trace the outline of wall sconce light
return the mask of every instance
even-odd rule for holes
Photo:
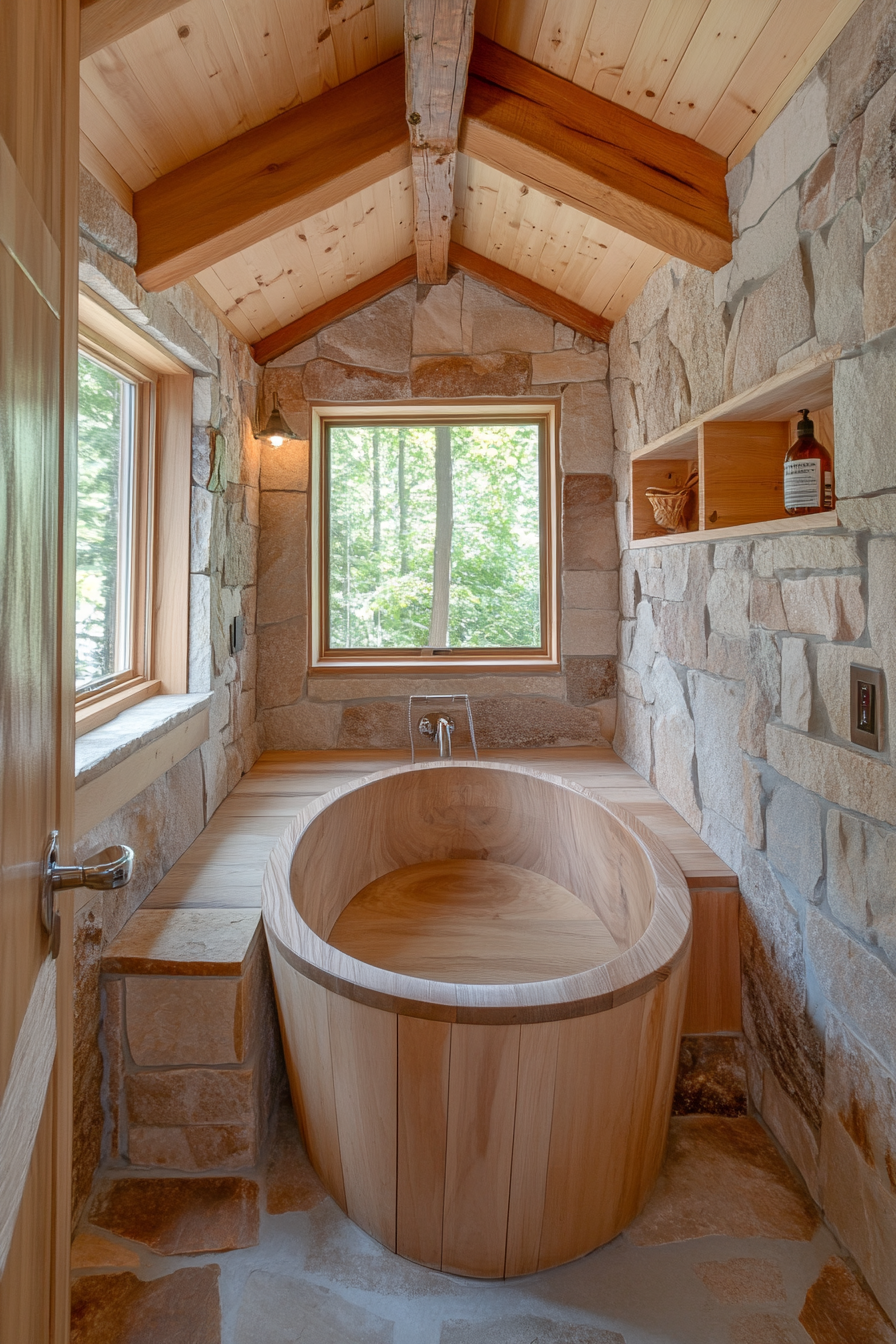
[[[264,429],[256,433],[255,438],[267,442],[272,448],[279,448],[285,441],[298,441],[299,436],[294,433],[285,420],[279,407],[278,394],[274,391],[272,409]]]

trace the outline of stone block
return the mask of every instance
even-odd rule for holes
[[[735,393],[749,389],[775,373],[780,356],[807,340],[814,334],[811,307],[804,279],[801,251],[798,243],[793,249],[788,260],[746,300],[738,334],[733,373],[733,389]]]
[[[76,1234],[72,1243],[71,1256],[71,1266],[73,1270],[91,1268],[138,1267],[140,1263],[139,1254],[128,1246],[120,1244],[96,1233],[82,1231]]]
[[[820,229],[831,220],[845,202],[836,197],[836,166],[837,148],[832,146],[821,157],[803,180],[799,188],[800,204],[798,226],[802,232],[813,232]]]
[[[211,652],[211,596],[209,576],[192,574],[190,578],[189,635],[189,672],[188,683],[191,694],[210,690],[212,681]]]
[[[242,1024],[243,982],[239,979],[210,976],[128,976],[125,983],[128,1046],[136,1064],[143,1066],[184,1065],[207,1065],[239,1063],[245,1058],[246,1043]]]
[[[818,910],[811,908],[807,911],[806,947],[814,967],[820,988],[832,1005],[852,1022],[891,1074],[896,1072],[896,976],[887,965]]]
[[[894,128],[894,113],[896,109],[896,77],[892,76],[870,102],[863,120],[863,132],[859,172],[863,188],[862,195],[863,222],[865,241],[871,244],[877,243],[889,228],[896,214],[896,186],[894,182],[892,166],[896,140]]]
[[[760,626],[768,630],[780,630],[787,629],[787,619],[784,612],[779,582],[775,579],[754,578],[751,582],[749,604],[749,624]]]
[[[254,1269],[247,1276],[238,1307],[232,1344],[279,1344],[283,1341],[302,1340],[306,1344],[392,1344],[395,1333],[394,1321],[386,1319],[364,1306],[356,1305],[339,1291],[321,1287],[287,1274],[274,1274],[262,1269]],[[264,1322],[265,1336],[259,1336],[259,1322]]]
[[[848,575],[813,577],[799,580],[785,579],[782,583],[782,599],[789,629],[801,633],[819,634],[831,641],[856,640],[865,630],[865,606],[862,594],[860,577]]]
[[[707,605],[711,625],[713,630],[736,639],[746,639],[749,634],[748,606],[750,598],[750,574],[744,569],[718,569],[713,572],[708,586]]]
[[[747,1096],[744,1041],[740,1035],[685,1035],[682,1039],[673,1105],[673,1115],[706,1114],[734,1117],[747,1115]]]
[[[761,757],[765,755],[766,725],[776,710],[780,699],[780,655],[774,639],[763,631],[754,629],[750,632],[748,666],[739,734],[741,748],[754,756]]]
[[[589,570],[581,571],[565,570],[562,575],[562,599],[564,608],[578,608],[590,610],[618,610],[619,600],[619,579],[616,571],[603,571]]]
[[[563,658],[563,667],[566,680],[568,702],[573,705],[591,705],[614,696],[616,688],[616,657],[575,657]]]
[[[881,662],[874,650],[859,646],[825,644],[816,644],[816,678],[819,697],[826,710],[832,732],[847,742],[850,738],[850,664],[855,663],[872,667],[881,667]]]
[[[640,382],[640,364],[637,347],[630,338],[628,317],[626,313],[613,324],[608,345],[610,373],[611,379],[626,379],[633,382]]]
[[[711,570],[709,545],[704,544],[670,547],[663,551],[662,563],[664,576],[664,596],[669,602],[691,602],[701,606],[705,605]]]
[[[769,861],[779,874],[790,880],[800,893],[809,900],[815,900],[817,888],[823,872],[821,811],[817,799],[803,789],[788,783],[780,783],[774,789],[766,811],[766,841]]]
[[[316,335],[291,348],[283,354],[270,361],[266,367],[269,370],[299,366],[303,366],[317,357],[319,352],[318,339]]]
[[[260,469],[260,491],[304,491],[308,489],[310,446],[307,438],[293,441],[286,441],[278,450],[265,443],[261,444]]]
[[[305,397],[310,400],[339,401],[376,400],[408,400],[412,394],[410,377],[405,373],[394,373],[349,366],[329,360],[318,358],[308,363],[304,369],[303,385]]]
[[[406,747],[408,742],[407,704],[390,701],[372,701],[360,705],[346,706],[342,711],[337,747],[341,748],[363,748],[384,749]]]
[[[644,405],[644,417],[647,441],[652,441],[691,418],[691,394],[684,362],[678,350],[668,337],[668,315],[663,315],[658,323],[641,342],[640,351]]]
[[[753,153],[753,169],[750,183],[738,212],[738,230],[742,232],[758,222],[777,199],[809,169],[827,150],[831,142],[826,121],[827,89],[817,70],[812,72],[758,142]]]
[[[306,572],[307,538],[307,496],[301,493],[264,491],[261,497],[260,510],[261,528],[258,546],[258,577],[257,620],[260,626],[283,622],[305,614],[307,609]]]
[[[829,48],[826,58],[828,93],[827,118],[831,139],[837,140],[849,122],[866,108],[869,101],[896,69],[896,19],[887,0],[870,0],[859,8]]]
[[[160,1168],[183,1171],[236,1170],[254,1165],[258,1155],[258,1134],[254,1125],[224,1124],[203,1124],[155,1127],[133,1124],[129,1125],[128,1146],[128,1160],[133,1167]]]
[[[751,570],[752,561],[753,544],[749,542],[738,541],[734,542],[717,543],[714,547],[713,556],[713,565],[715,569]]]
[[[617,614],[611,610],[599,610],[565,609],[561,616],[561,650],[564,656],[575,655],[600,656],[614,655],[617,647]]]
[[[832,535],[795,535],[777,538],[766,544],[771,550],[771,565],[775,571],[788,570],[841,570],[860,567],[863,563],[855,538]]]
[[[835,804],[896,826],[896,783],[891,766],[886,762],[872,758],[855,749],[850,749],[769,724],[766,733],[769,763],[781,774]]]
[[[462,353],[464,348],[461,319],[464,283],[463,275],[455,272],[446,285],[417,286],[413,317],[412,354],[417,355],[451,353]]]
[[[457,679],[448,675],[424,675],[409,673],[386,676],[381,674],[371,675],[322,676],[311,673],[308,679],[308,694],[310,702],[338,702],[423,695],[453,694],[457,689]],[[549,696],[560,699],[565,698],[566,689],[564,676],[556,674],[529,676],[512,673],[507,675],[472,675],[463,679],[463,690],[473,697],[514,694]]]
[[[786,638],[781,641],[781,718],[786,725],[804,732],[808,731],[812,710],[812,680],[807,658],[807,645],[805,640]]]
[[[828,860],[827,896],[830,908],[835,917],[867,942],[878,946],[896,965],[896,833],[837,810],[831,810],[827,816],[826,837]]]
[[[191,573],[206,573],[210,570],[211,556],[210,550],[214,505],[214,497],[206,490],[193,486],[191,493],[191,533],[190,566]]]
[[[517,353],[472,356],[414,357],[411,363],[411,388],[409,392],[389,394],[390,399],[410,396],[417,398],[492,397],[514,397],[528,395],[530,388],[528,355]],[[368,394],[381,400],[385,393]]]
[[[865,260],[864,321],[865,332],[869,340],[896,326],[896,288],[893,277],[896,264],[896,225],[892,225],[866,255]]]
[[[896,570],[896,539],[885,537],[870,539],[868,551],[868,628],[871,642],[878,655],[885,673],[886,683],[885,693],[892,704],[892,691],[896,684],[896,584],[892,581]]]
[[[345,364],[361,366],[372,369],[400,372],[408,370],[411,354],[411,337],[416,295],[416,284],[412,282],[388,294],[366,307],[326,327],[318,334],[319,356]]]
[[[892,429],[896,416],[896,348],[873,345],[855,358],[835,363],[834,382],[835,433],[837,449],[835,485],[838,497],[858,496],[896,487],[896,458],[892,452]]]
[[[137,257],[137,226],[133,216],[126,211],[82,164],[79,176],[79,227],[105,250],[130,266],[135,266]]]
[[[745,1303],[766,1304],[786,1301],[787,1294],[783,1276],[777,1265],[766,1259],[747,1257],[737,1257],[726,1260],[702,1262],[694,1266],[694,1271],[717,1301],[725,1303]]]
[[[752,178],[753,166],[753,156],[751,152],[727,173],[725,178],[730,212],[736,215],[742,205]]]
[[[652,766],[652,744],[650,715],[642,700],[633,698],[626,694],[619,694],[617,698],[617,709],[616,730],[613,743],[614,751],[646,780],[650,778]]]
[[[129,1240],[142,1243],[160,1255],[192,1255],[220,1252],[257,1245],[259,1229],[258,1188],[254,1181],[234,1176],[138,1178],[123,1176],[104,1181],[96,1192],[89,1210],[89,1222]]]
[[[664,658],[657,658],[652,671],[655,700],[653,723],[654,782],[656,787],[695,830],[699,831],[702,824],[702,813],[695,794],[695,730],[682,685],[670,662]]]
[[[636,395],[635,384],[626,379],[615,378],[610,381],[610,396],[616,449],[626,456],[645,443],[644,430],[639,413]]]
[[[258,639],[258,677],[257,698],[259,708],[265,710],[293,704],[303,695],[307,665],[307,651],[306,647],[307,621],[303,616],[293,620],[260,628]]]
[[[560,449],[561,469],[566,474],[609,473],[612,469],[614,442],[613,418],[609,394],[605,383],[571,383],[563,389],[560,422]]]
[[[707,641],[707,653],[706,670],[715,675],[734,680],[744,680],[747,674],[748,660],[748,641],[730,638],[711,631]]]
[[[552,350],[548,353],[532,354],[532,385],[575,382],[586,383],[601,381],[606,378],[609,365],[607,346],[600,345],[591,352],[583,353],[576,350]]]
[[[820,232],[814,234],[809,248],[815,288],[814,318],[817,338],[822,346],[838,344],[846,351],[862,344],[865,337],[863,309],[864,266],[864,243],[861,204],[854,197],[840,211],[826,235]]]
[[[738,728],[744,701],[744,688],[735,683],[720,681],[697,670],[687,674],[693,712],[698,781],[701,797],[726,819],[736,826],[742,823],[743,787],[740,747],[738,741]]]
[[[683,359],[690,392],[690,415],[696,416],[719,404],[724,397],[724,356],[727,337],[723,306],[715,303],[711,273],[689,265],[684,270],[671,300],[668,313],[668,331],[670,340]]]
[[[755,288],[756,282],[766,279],[787,261],[798,241],[797,219],[800,193],[798,186],[792,186],[773,203],[760,222],[749,228],[741,227],[740,233],[733,245],[733,263],[728,282],[728,294],[738,298],[747,286]],[[832,160],[835,152],[832,148],[829,152]]]
[[[636,671],[622,663],[617,663],[617,679],[619,691],[635,699],[643,701],[644,695],[640,677]]]
[[[576,333],[572,328],[568,327],[556,321],[554,325],[554,349],[569,349],[573,346]]]
[[[656,271],[649,277],[640,294],[629,307],[626,315],[630,342],[640,343],[657,323],[668,308],[673,292],[673,280],[671,266],[667,264]]]
[[[809,1288],[798,1320],[815,1344],[852,1344],[855,1340],[867,1344],[896,1344],[896,1332],[862,1282],[838,1256],[831,1256],[824,1266],[818,1278]]]
[[[870,531],[874,533],[896,533],[896,493],[868,498],[842,499],[838,498],[837,503],[838,516],[843,526],[856,531]]]
[[[765,827],[762,804],[764,795],[761,770],[746,758],[742,758],[743,780],[743,798],[744,832],[748,842],[754,849],[763,850],[766,844]]]
[[[293,705],[260,712],[259,719],[263,729],[263,742],[265,750],[326,750],[336,747],[342,711],[338,705],[320,704],[305,700]]]
[[[562,556],[564,569],[577,570],[616,570],[619,558],[612,504],[612,478],[604,474],[590,473],[565,476],[563,481],[562,498]]]
[[[469,327],[472,353],[477,354],[508,351],[525,352],[539,352],[552,351],[554,346],[554,324],[550,317],[518,304],[495,291],[491,291],[491,297],[495,302],[488,306],[478,304],[472,311]],[[560,380],[538,378],[533,375],[532,382],[551,382]]]
[[[219,1265],[207,1265],[199,1268],[186,1268],[146,1281],[129,1272],[122,1273],[78,1276],[72,1282],[71,1309],[71,1344],[138,1344],[139,1340],[165,1339],[166,1344],[219,1344],[221,1337],[221,1312],[218,1285]]]
[[[773,1071],[766,1067],[763,1078],[762,1103],[762,1118],[782,1148],[800,1173],[810,1194],[817,1204],[822,1204],[819,1173],[819,1134],[807,1120],[799,1108],[779,1084]]]
[[[505,749],[556,746],[609,746],[602,733],[600,715],[594,709],[576,706],[555,700],[531,697],[498,697],[472,702],[472,709],[477,743],[482,749],[494,748]]]
[[[665,653],[671,661],[700,670],[705,669],[707,657],[707,639],[705,625],[705,609],[702,603],[694,602],[678,603],[665,601],[658,605],[656,613],[656,646]]]
[[[653,692],[651,672],[656,656],[658,644],[657,631],[654,622],[652,604],[644,599],[638,606],[636,621],[628,629],[624,629],[624,637],[622,641],[622,651],[623,661],[629,664],[639,674],[646,698],[653,701]]]
[[[225,543],[223,549],[223,583],[225,587],[236,588],[256,583],[257,577],[258,527],[251,522],[249,516],[253,492],[238,485],[230,485],[225,500]]]

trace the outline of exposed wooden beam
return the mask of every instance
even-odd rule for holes
[[[134,194],[134,212],[138,228],[137,276],[146,289],[162,290],[229,256],[343,200],[408,166],[410,154],[405,117],[403,57],[399,56],[251,130],[171,172]]]
[[[448,260],[452,267],[488,284],[510,297],[600,342],[608,342],[613,323],[600,316],[493,261],[452,242],[449,247]],[[411,256],[317,308],[257,342],[252,349],[256,363],[265,364],[310,338],[332,323],[358,311],[414,278],[417,274],[415,257]]]
[[[403,259],[379,274],[355,286],[344,294],[325,303],[293,322],[258,341],[253,347],[253,355],[257,363],[264,364],[295,347],[303,341],[309,339],[330,324],[356,312],[414,278],[418,269],[414,255]]]
[[[80,56],[82,60],[179,6],[185,0],[81,0],[81,21]]]
[[[449,264],[461,271],[492,286],[508,296],[600,342],[607,342],[613,325],[610,321],[559,295],[532,280],[461,245],[451,242],[449,250]]]
[[[404,21],[407,120],[410,128],[411,160],[414,186],[415,230],[418,281],[429,284],[445,284],[448,277],[448,248],[454,211],[454,184],[459,123],[464,99],[473,33],[474,0],[405,0]]]
[[[713,271],[731,259],[731,237],[725,180],[725,157],[551,73],[477,34],[474,44],[459,143],[461,151],[677,257]]]

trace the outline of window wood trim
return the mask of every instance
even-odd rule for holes
[[[477,399],[468,401],[434,400],[423,403],[385,402],[358,404],[312,403],[312,469],[310,523],[310,558],[311,638],[309,642],[309,673],[320,676],[417,674],[426,677],[516,673],[529,674],[560,672],[560,526],[559,399]],[[483,420],[535,418],[544,421],[544,449],[542,457],[541,528],[544,572],[542,576],[543,642],[541,650],[513,649],[458,650],[447,653],[391,649],[347,650],[329,649],[324,642],[327,618],[326,485],[324,450],[326,424],[340,421],[390,424],[469,420],[482,416]]]

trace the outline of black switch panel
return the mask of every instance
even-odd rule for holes
[[[881,670],[856,664],[850,664],[850,721],[852,742],[878,752],[883,749],[883,710],[884,706],[883,687],[883,674]]]
[[[231,655],[235,655],[243,650],[245,646],[245,633],[244,626],[245,624],[243,615],[238,615],[233,619],[230,629],[230,649]]]

